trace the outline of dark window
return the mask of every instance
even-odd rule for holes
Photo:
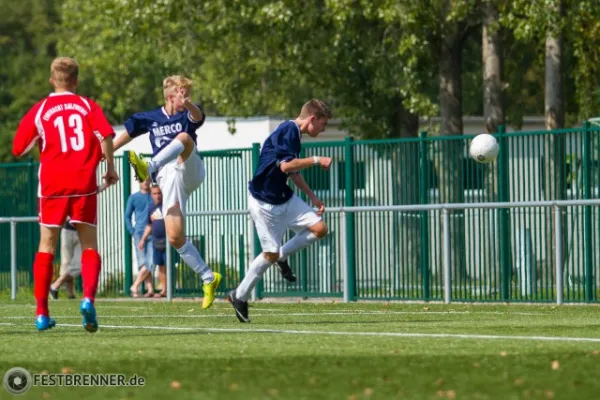
[[[313,191],[320,190],[330,190],[331,186],[330,175],[330,171],[325,171],[318,167],[313,167],[302,171],[302,175],[309,186]]]
[[[359,161],[353,163],[353,179],[354,189],[366,189],[366,163],[363,161]],[[338,162],[338,188],[341,190],[345,190],[346,186],[346,180],[345,162]]]

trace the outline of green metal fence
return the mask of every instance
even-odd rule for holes
[[[600,197],[600,129],[585,125],[580,128],[555,131],[496,133],[502,150],[497,161],[490,165],[477,164],[467,156],[470,136],[429,136],[424,132],[417,138],[386,140],[353,140],[304,143],[304,156],[325,155],[335,158],[331,170],[310,169],[304,172],[305,179],[328,207],[353,206],[524,201],[556,199],[596,199]],[[449,227],[451,243],[452,297],[454,301],[532,301],[549,302],[555,299],[554,247],[559,239],[564,246],[565,302],[597,302],[600,256],[598,251],[600,215],[596,206],[565,207],[563,218],[564,234],[562,238],[554,238],[552,209],[548,208],[488,209],[451,210]],[[258,289],[259,296],[294,296],[341,297],[344,285],[343,256],[350,267],[351,299],[443,300],[442,252],[442,213],[438,211],[369,212],[325,215],[330,232],[327,238],[291,257],[290,261],[299,278],[295,284],[284,282],[276,268],[270,268]],[[247,215],[187,217],[187,234],[208,263],[226,276],[221,294],[234,287],[243,276],[249,262],[260,249]],[[126,165],[121,158],[118,163],[123,182],[100,195],[99,228],[103,267],[100,291],[108,296],[127,294],[133,275],[131,241],[124,229],[123,216],[124,202],[129,193],[137,190]],[[204,152],[203,156],[207,169],[206,181],[190,200],[187,210],[241,210],[247,208],[247,185],[258,157],[259,146],[251,148]],[[0,179],[4,182],[0,191],[0,216],[36,215],[37,164],[29,163],[0,165]],[[35,224],[21,224],[19,228],[19,285],[26,286],[32,281],[29,273],[38,233]],[[192,271],[181,263],[173,251],[174,295],[195,296],[202,294],[201,283]],[[9,287],[7,263],[0,266],[0,290]],[[0,253],[5,261],[9,259],[8,240],[0,241]],[[8,238],[8,224],[0,224],[0,237]],[[343,243],[342,224],[346,229]]]

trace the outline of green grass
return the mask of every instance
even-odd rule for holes
[[[146,378],[145,387],[79,387],[33,387],[23,399],[271,399],[528,399],[597,399],[600,392],[598,365],[600,361],[600,325],[596,306],[417,305],[373,303],[343,304],[283,304],[255,303],[251,309],[252,324],[238,324],[228,303],[217,303],[207,311],[202,311],[198,302],[120,302],[98,301],[101,331],[89,335],[79,326],[78,301],[61,300],[50,304],[59,327],[39,334],[33,327],[34,306],[21,300],[16,305],[3,299],[0,303],[0,374],[15,366],[25,367],[32,373],[60,373],[65,368],[72,373],[116,373]],[[423,337],[418,334],[447,334],[524,336],[528,338]],[[597,342],[541,340],[532,336],[598,338]],[[416,334],[412,336],[384,336],[380,333]],[[10,398],[0,387],[0,399]],[[175,330],[153,329],[147,327],[171,327]],[[179,389],[170,387],[174,381],[179,382]]]

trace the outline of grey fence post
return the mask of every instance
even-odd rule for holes
[[[10,235],[11,257],[11,300],[15,300],[17,292],[17,259],[16,254],[17,250],[16,237],[16,221],[10,221]]]
[[[442,227],[443,231],[443,260],[444,282],[444,302],[448,305],[451,301],[451,271],[450,248],[450,234],[449,230],[450,222],[449,211],[446,207],[442,210],[443,216],[443,223]]]

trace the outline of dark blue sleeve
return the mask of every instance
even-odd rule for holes
[[[124,124],[125,127],[130,137],[134,138],[148,132],[148,126],[147,119],[140,113],[136,113],[129,118]]]
[[[276,151],[276,158],[279,163],[284,162],[290,161],[294,159],[299,157],[300,149],[301,147],[299,135],[297,131],[295,126],[290,126],[290,127],[281,132],[277,137],[275,145]]]
[[[198,128],[199,128],[204,124],[206,117],[206,116],[202,108],[199,104],[194,104],[201,110],[202,114],[202,119],[199,121],[194,121],[192,117],[190,112],[188,110],[187,114],[188,122],[186,131],[189,133],[194,134]]]

